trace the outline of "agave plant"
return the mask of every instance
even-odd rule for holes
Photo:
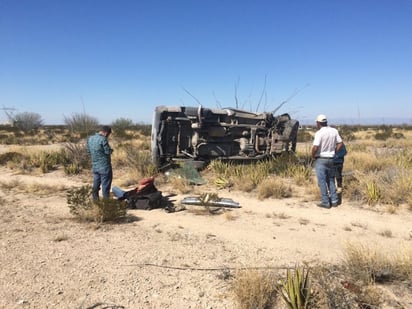
[[[287,305],[289,309],[304,309],[309,308],[309,301],[311,296],[310,289],[309,270],[304,267],[295,267],[293,272],[288,268],[287,273],[286,280],[282,282],[281,291],[281,295]]]

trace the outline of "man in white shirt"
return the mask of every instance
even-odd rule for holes
[[[312,158],[316,160],[315,167],[317,177],[318,185],[320,189],[321,197],[321,203],[317,204],[317,206],[324,208],[336,207],[339,203],[339,200],[335,184],[335,175],[334,160],[335,153],[339,151],[342,146],[343,142],[337,129],[328,126],[327,121],[327,117],[322,114],[316,118],[316,122],[318,130],[315,134],[312,150]]]

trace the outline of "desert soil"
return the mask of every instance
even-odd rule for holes
[[[381,248],[389,253],[397,251],[402,247],[410,248],[412,243],[412,213],[405,208],[393,213],[344,200],[341,206],[329,210],[316,207],[313,200],[304,198],[270,199],[259,201],[254,194],[224,191],[219,191],[219,196],[229,198],[240,203],[240,209],[226,209],[213,215],[199,214],[194,205],[183,211],[169,213],[162,209],[150,210],[129,210],[127,223],[109,224],[80,223],[70,214],[64,191],[43,195],[39,192],[20,192],[19,186],[36,188],[36,184],[70,187],[84,185],[92,180],[87,176],[67,177],[61,169],[45,174],[22,175],[4,167],[0,167],[0,183],[12,183],[16,187],[9,189],[1,188],[0,219],[0,308],[237,308],[230,292],[231,278],[237,268],[252,267],[282,268],[305,262],[312,263],[323,262],[340,263],[346,242],[358,242]],[[399,305],[388,308],[412,308],[412,292],[399,289],[391,292]],[[183,198],[193,194],[181,195],[171,188],[164,185],[158,188],[165,194],[178,194],[170,199],[178,206]],[[197,192],[207,192],[212,189],[206,185],[195,188]],[[383,231],[391,231],[392,237],[385,237]]]

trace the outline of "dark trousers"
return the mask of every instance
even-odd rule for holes
[[[336,172],[335,172],[337,187],[342,188],[342,179],[343,163],[334,163],[335,168]]]

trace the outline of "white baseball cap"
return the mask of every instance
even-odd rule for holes
[[[316,122],[320,122],[322,123],[327,122],[327,118],[326,115],[321,114],[317,116],[316,121]]]

